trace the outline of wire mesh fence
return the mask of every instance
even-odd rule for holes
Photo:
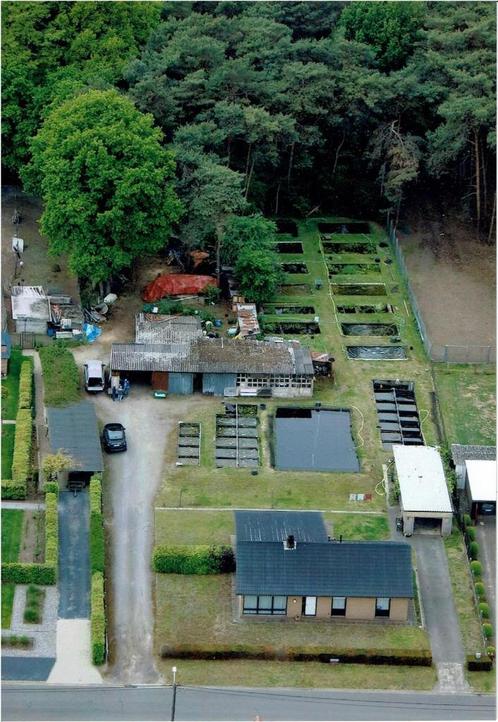
[[[457,363],[480,363],[487,364],[496,362],[496,351],[495,346],[458,344],[437,344],[432,342],[423,319],[416,297],[412,289],[403,253],[392,222],[389,221],[387,230],[390,242],[397,260],[402,275],[406,284],[412,308],[420,335],[429,358],[434,362]]]

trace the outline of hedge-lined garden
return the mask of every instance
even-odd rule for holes
[[[231,573],[235,571],[235,560],[233,549],[227,545],[185,545],[183,546],[159,546],[154,549],[153,556],[153,570],[158,573],[203,575],[210,574]]]
[[[96,474],[91,478],[89,490],[90,504],[90,553],[91,579],[91,631],[92,659],[94,664],[99,665],[105,663],[106,651],[106,631],[104,574],[105,562],[105,545],[102,506],[102,485],[101,476]]]
[[[2,479],[2,499],[25,499],[27,495],[27,488],[28,482],[31,477],[31,461],[33,434],[32,416],[33,388],[33,366],[31,358],[22,361],[20,368],[18,392],[18,409],[16,419],[12,460],[11,479]]]
[[[11,562],[2,563],[2,582],[10,582],[16,584],[26,584],[49,585],[55,584],[57,580],[58,552],[58,523],[57,494],[50,492],[45,494],[45,560],[43,564],[33,563]]]
[[[46,406],[60,407],[79,401],[81,396],[80,383],[80,373],[72,354],[63,342],[56,342],[38,349],[43,370],[45,402]]]
[[[479,545],[476,540],[477,536],[477,531],[469,514],[465,514],[463,518],[464,535],[472,576],[474,580],[474,598],[476,602],[476,610],[481,622],[481,629],[483,637],[487,644],[486,652],[489,654],[479,660],[473,660],[472,665],[468,661],[468,668],[474,670],[488,670],[489,664],[494,657],[494,647],[490,645],[494,632],[493,627],[489,620],[490,615],[489,606],[487,602],[484,585],[481,580],[482,574],[482,563],[479,561],[480,551]]]

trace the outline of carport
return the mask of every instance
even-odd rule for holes
[[[395,469],[400,491],[400,505],[403,522],[403,532],[405,536],[410,536],[415,532],[425,531],[438,533],[444,536],[451,534],[453,510],[446,482],[442,461],[438,451],[434,448],[425,446],[409,447],[398,445],[393,445]]]
[[[496,461],[490,460],[468,460],[465,462],[466,470],[466,493],[468,506],[471,515],[473,519],[477,519],[481,513],[496,515],[496,496],[497,492],[496,483]]]

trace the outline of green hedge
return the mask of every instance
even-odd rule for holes
[[[53,481],[49,481],[44,483],[43,490],[45,494],[50,493],[52,493],[58,496],[59,494],[59,487],[58,483]]]
[[[81,397],[80,384],[80,374],[72,354],[63,343],[55,341],[51,345],[40,347],[39,352],[43,371],[45,402],[46,406],[62,406],[79,401]]]
[[[479,556],[479,552],[480,552],[478,543],[474,541],[470,542],[470,543],[468,548],[469,556],[472,560],[477,560]]]
[[[10,582],[16,584],[27,584],[52,585],[56,583],[56,569],[53,565],[29,563],[11,562],[13,563],[2,563],[2,582]]]
[[[482,602],[480,603],[479,604],[479,612],[482,619],[489,619],[490,615],[490,611],[488,603]]]
[[[463,517],[463,524],[465,529],[470,526],[472,526],[472,520],[470,515],[468,514],[464,514]]]
[[[33,377],[33,365],[31,359],[27,359],[22,362],[20,371],[19,382],[19,409],[31,409],[32,405]]]
[[[210,659],[249,659],[310,662],[322,662],[329,663],[332,658],[344,663],[383,665],[432,666],[432,653],[428,650],[411,650],[387,649],[380,651],[376,649],[357,649],[326,647],[291,647],[281,646],[244,644],[230,645],[193,646],[179,645],[162,646],[160,653],[163,658]]]
[[[474,578],[480,578],[482,575],[482,566],[480,562],[478,561],[471,561],[470,564],[471,571]]]
[[[480,601],[484,601],[486,597],[484,584],[482,582],[478,581],[479,582],[475,582],[475,592],[479,600]]]
[[[104,588],[103,573],[97,572],[92,575],[91,586],[91,632],[92,654],[92,660],[95,665],[99,665],[104,663],[106,654],[105,643],[105,632],[106,628],[105,615]]]
[[[474,655],[467,655],[467,667],[469,671],[490,671],[493,667],[493,663],[492,659],[488,656],[483,655],[480,659],[476,659]]]
[[[95,475],[91,477],[89,493],[90,499],[90,561],[92,573],[97,572],[104,572],[105,564],[105,544],[103,520],[102,509],[102,500],[101,479],[100,475]]]
[[[203,575],[207,574],[230,573],[235,571],[235,557],[231,547],[224,545],[187,545],[183,546],[159,546],[154,549],[152,562],[153,570],[158,573],[190,574]]]
[[[15,483],[10,480],[1,480],[1,498],[5,500],[12,499],[25,499],[27,494],[27,485],[19,482]]]
[[[16,419],[12,468],[12,481],[19,485],[26,485],[31,475],[32,426],[31,409],[19,409]]]
[[[51,492],[45,494],[45,563],[52,566],[57,570],[58,560],[58,496]]]
[[[472,526],[468,526],[470,527],[466,527],[465,532],[466,537],[469,543],[476,540],[476,527]]]
[[[488,622],[484,622],[482,625],[482,629],[484,637],[487,639],[491,639],[493,635],[493,628],[492,624]]]

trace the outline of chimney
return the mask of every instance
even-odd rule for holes
[[[289,550],[295,550],[296,546],[295,538],[293,534],[289,534],[284,542],[284,549]]]

